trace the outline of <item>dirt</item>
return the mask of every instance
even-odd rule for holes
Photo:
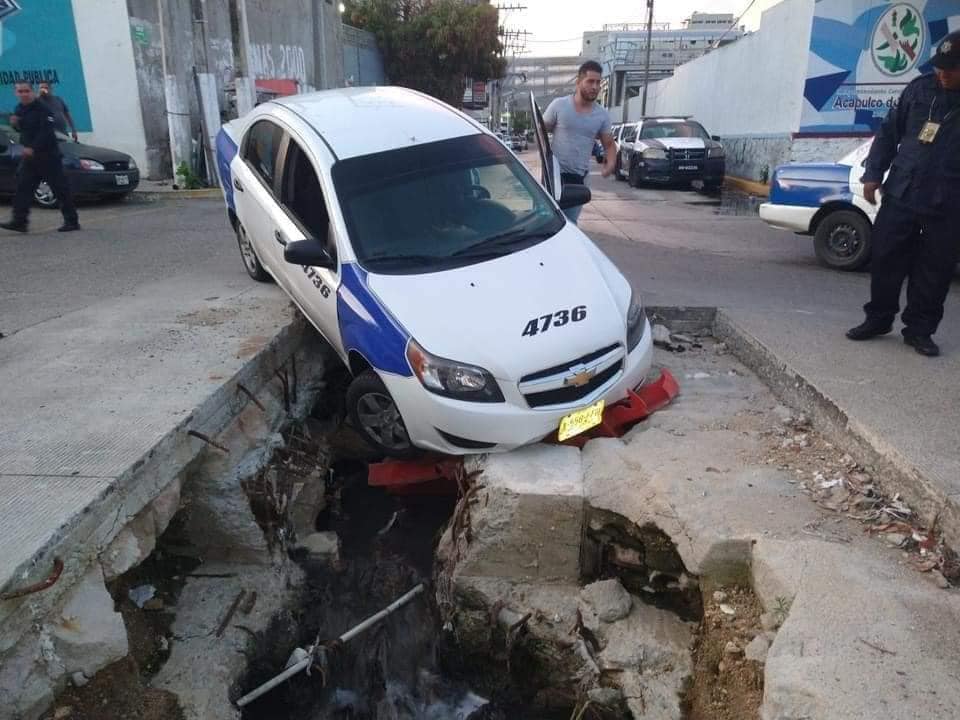
[[[763,632],[759,620],[762,609],[756,598],[750,591],[738,588],[727,588],[716,591],[723,594],[704,593],[704,619],[699,629],[693,654],[694,664],[693,680],[684,702],[684,720],[758,720],[763,697],[763,666],[755,661],[745,660],[743,650],[753,637]],[[734,643],[740,652],[735,653],[727,652],[729,643]],[[732,609],[734,614],[726,613]]]

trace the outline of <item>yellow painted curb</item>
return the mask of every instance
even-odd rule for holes
[[[726,176],[725,183],[739,190],[755,196],[766,197],[769,195],[769,185],[746,179],[733,176]]]

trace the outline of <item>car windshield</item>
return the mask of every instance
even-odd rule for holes
[[[541,186],[496,139],[483,133],[337,161],[332,170],[336,190],[358,261],[370,271],[391,274],[430,272],[484,261],[532,246],[558,233],[565,222]]]
[[[693,122],[656,122],[652,123],[645,123],[642,128],[640,136],[643,139],[688,138],[697,138],[706,140],[710,138],[705,130],[699,123]]]

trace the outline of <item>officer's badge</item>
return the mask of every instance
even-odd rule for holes
[[[945,54],[950,53],[952,49],[952,45],[951,41],[945,41],[940,48],[940,54]]]

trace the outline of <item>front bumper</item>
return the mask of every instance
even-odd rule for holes
[[[800,233],[809,233],[812,221],[819,208],[777,204],[768,202],[760,205],[759,212],[760,218],[773,227]]]
[[[707,184],[718,185],[722,183],[725,175],[725,158],[706,159],[687,160],[679,159],[665,159],[659,160],[641,159],[638,166],[641,179],[645,181],[666,183],[683,182],[698,180]]]
[[[531,409],[515,383],[499,382],[507,402],[500,403],[476,403],[454,400],[435,395],[426,391],[415,376],[406,378],[387,374],[381,376],[401,413],[412,443],[419,448],[449,455],[462,455],[480,452],[504,452],[539,441],[556,432],[562,418],[577,410],[588,407],[603,398],[608,405],[628,397],[630,391],[642,384],[649,374],[653,357],[652,332],[646,320],[645,332],[638,346],[624,358],[624,367],[610,382],[592,394],[571,405]],[[449,437],[469,440],[484,447],[467,447],[448,441]]]
[[[75,195],[122,195],[130,192],[138,186],[140,177],[138,169],[121,171],[102,171],[68,170],[67,175],[69,179],[71,189]]]

